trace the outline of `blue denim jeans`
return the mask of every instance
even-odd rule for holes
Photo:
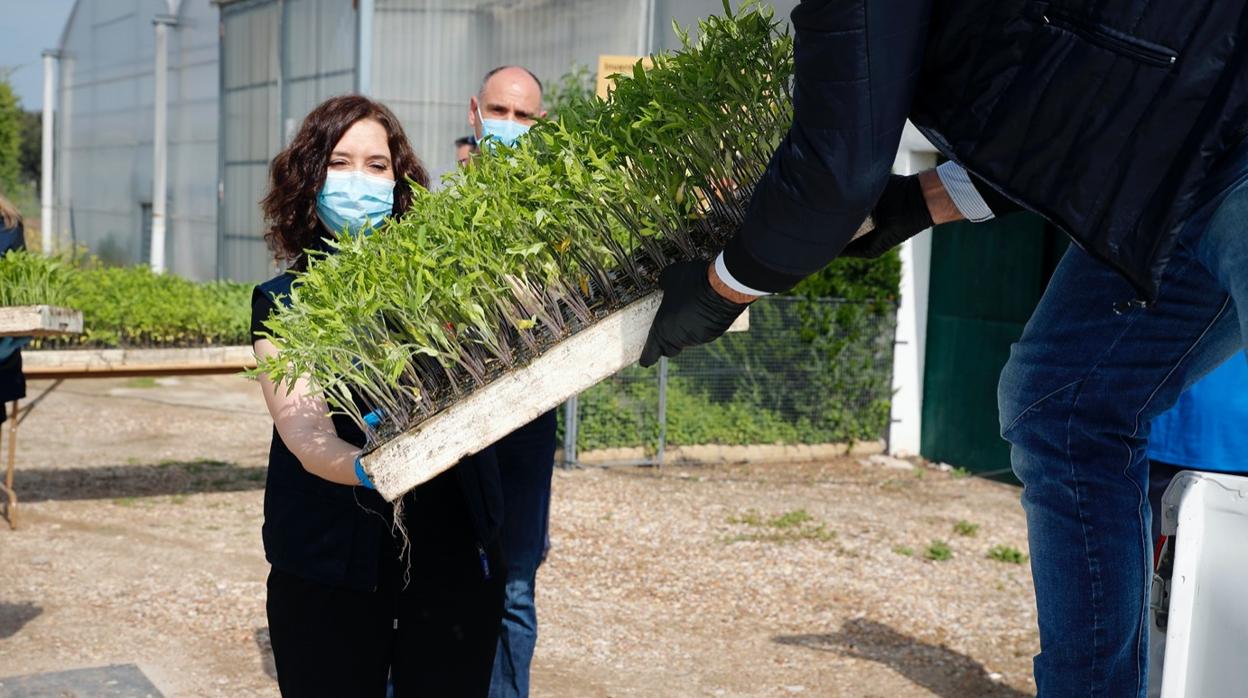
[[[490,698],[525,698],[529,692],[529,672],[537,637],[537,620],[535,606],[535,576],[547,548],[551,483],[556,442],[556,416],[553,410],[496,443],[504,502],[504,517],[501,536],[505,567],[505,592],[504,611],[491,679]]]
[[[999,389],[1001,433],[1012,445],[1012,468],[1023,484],[1022,502],[1027,518],[1042,649],[1033,664],[1040,696],[1068,698],[1087,696],[1145,696],[1147,675],[1147,602],[1152,563],[1147,446],[1150,420],[1169,408],[1182,390],[1239,350],[1248,336],[1248,154],[1231,156],[1208,180],[1197,212],[1188,220],[1162,278],[1157,303],[1145,309],[1125,302],[1135,297],[1133,289],[1114,271],[1073,246],[1065,255],[1002,373]]]

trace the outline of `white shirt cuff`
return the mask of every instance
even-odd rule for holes
[[[758,296],[772,295],[770,293],[753,289],[739,282],[731,276],[726,267],[722,251],[717,257],[714,263],[714,268],[717,276],[727,287],[736,292],[749,295]]]
[[[993,212],[972,183],[966,170],[953,161],[947,161],[936,168],[937,174],[951,199],[964,218],[975,223],[983,222],[994,218]]]

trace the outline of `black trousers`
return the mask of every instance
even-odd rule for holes
[[[268,578],[267,614],[280,691],[285,698],[326,697],[385,697],[387,678],[392,672],[396,697],[487,697],[502,613],[503,577],[497,546],[489,552],[491,578],[486,579],[476,545],[460,545],[431,557],[415,539],[410,583],[403,589],[403,571],[396,561],[386,564],[380,588],[374,592],[361,592],[312,582],[275,568]]]

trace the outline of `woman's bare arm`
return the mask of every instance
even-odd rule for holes
[[[361,449],[338,437],[329,414],[330,410],[324,399],[312,392],[306,378],[300,378],[288,394],[285,384],[276,384],[266,376],[260,375],[260,382],[266,403],[277,430],[283,441],[308,472],[335,483],[350,485],[360,484],[355,471],[354,462]],[[259,339],[254,344],[255,354],[261,359],[277,355],[277,349],[268,339]]]

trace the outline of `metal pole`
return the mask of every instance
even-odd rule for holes
[[[356,61],[356,93],[363,95],[368,95],[371,89],[372,70],[371,66],[373,37],[373,25],[375,10],[375,0],[359,0],[357,14]]]
[[[578,402],[578,396],[574,395],[565,402],[564,464],[564,468],[570,468],[576,465],[577,459]]]
[[[636,50],[636,56],[647,56],[651,51],[651,37],[653,24],[654,0],[638,0],[638,24]]]
[[[659,379],[658,400],[658,413],[657,417],[659,430],[656,454],[656,466],[662,467],[665,453],[666,437],[667,392],[668,384],[668,357],[661,357],[658,366]]]
[[[42,252],[50,255],[53,251],[54,186],[53,182],[55,126],[54,122],[56,73],[59,66],[60,51],[50,49],[42,52],[44,73],[42,121],[41,184],[41,234]]]
[[[18,400],[13,400],[8,449],[7,466],[3,486],[0,486],[8,500],[6,511],[11,529],[16,530],[17,526],[17,507],[18,499],[14,487],[14,476],[19,419],[20,407]],[[0,410],[4,410],[4,404],[0,401]]]
[[[58,60],[55,112],[53,118],[53,128],[55,144],[52,149],[55,168],[53,189],[53,246],[57,247],[62,240],[69,242],[69,252],[76,260],[78,240],[76,234],[73,201],[73,158],[70,154],[73,146],[73,127],[75,116],[73,83],[75,78],[76,60],[73,53],[62,53]],[[66,155],[60,158],[58,154]]]
[[[152,222],[151,229],[150,264],[153,272],[160,274],[166,272],[166,214],[167,192],[167,74],[168,55],[167,46],[168,27],[176,24],[176,17],[169,15],[157,15],[153,21],[155,28],[155,80],[154,101]]]
[[[225,234],[225,192],[224,181],[227,144],[225,125],[226,120],[222,115],[217,121],[216,241],[216,280],[225,280],[226,265],[225,260],[226,251]],[[218,22],[218,54],[220,62],[217,72],[217,82],[218,90],[217,103],[218,115],[226,114],[226,99],[225,36],[227,11],[221,6]]]
[[[287,94],[285,82],[288,39],[288,31],[292,25],[287,19],[287,6],[285,0],[277,0],[277,14],[278,18],[273,45],[274,50],[275,82],[277,94],[277,120],[275,124],[276,141],[279,149],[283,148],[293,140],[296,125],[293,119],[287,119]]]

